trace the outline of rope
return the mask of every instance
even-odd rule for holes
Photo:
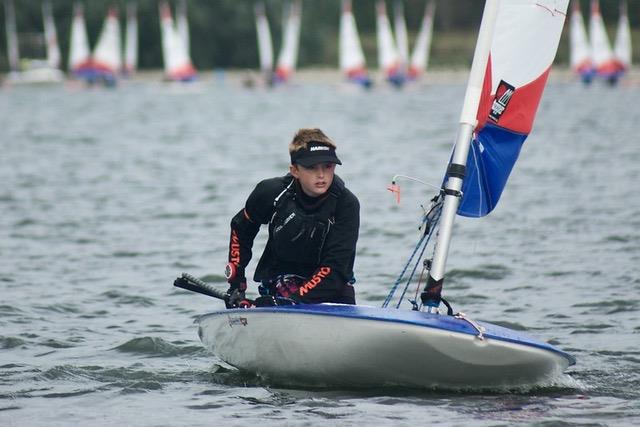
[[[435,216],[428,215],[432,212],[430,211],[424,215],[421,226],[429,221],[433,221],[429,228],[429,233],[424,233],[416,245],[409,258],[382,305],[382,308],[387,308],[400,284],[408,268],[419,249],[424,244],[419,257],[408,279],[398,303],[395,308],[398,308],[403,299],[408,287],[427,246],[440,217],[442,205],[438,204],[432,208],[439,208]]]

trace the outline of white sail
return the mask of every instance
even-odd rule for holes
[[[131,74],[135,72],[137,68],[138,56],[138,33],[137,14],[137,10],[135,2],[130,2],[127,6],[126,37],[124,59],[124,73]]]
[[[434,309],[439,305],[446,261],[456,214],[477,217],[487,215],[496,205],[517,159],[524,141],[532,128],[536,112],[555,57],[566,15],[568,0],[487,0],[464,101],[454,151],[445,181],[444,200],[435,250],[427,285],[421,297],[424,305]]]
[[[409,58],[409,45],[403,5],[402,0],[395,0],[394,7],[394,23],[396,39],[400,64],[403,70],[407,69]]]
[[[378,0],[376,4],[376,12],[378,59],[379,68],[387,79],[399,71],[400,59],[395,43],[386,11],[386,6],[384,0]]]
[[[366,67],[366,63],[358,34],[356,22],[352,12],[352,7],[351,0],[342,0],[342,11],[340,23],[339,46],[339,66],[348,79],[355,80],[366,78],[367,74]]]
[[[172,81],[190,81],[196,79],[196,71],[192,64],[185,45],[184,40],[174,24],[169,4],[163,0],[159,5],[161,26],[162,44],[165,78]]]
[[[7,42],[8,56],[10,70],[15,72],[19,70],[19,50],[15,14],[15,9],[13,0],[4,0],[5,21]]]
[[[593,69],[593,64],[591,56],[591,50],[584,22],[580,8],[580,1],[573,0],[572,11],[570,21],[570,66],[572,71],[582,76],[586,80],[590,79]]]
[[[615,60],[600,11],[599,0],[592,0],[591,5],[590,32],[593,64],[597,75],[606,79],[613,79],[618,71],[618,67]]]
[[[48,66],[53,69],[59,69],[61,65],[61,56],[58,41],[55,23],[53,16],[51,2],[48,0],[43,2],[42,6],[43,10],[43,19],[46,43],[47,61]]]
[[[282,47],[278,59],[275,74],[276,79],[280,81],[286,81],[290,78],[296,67],[298,54],[300,32],[301,12],[301,0],[294,0],[289,3],[285,21],[285,27]]]
[[[416,78],[423,74],[428,65],[433,29],[433,19],[435,11],[435,1],[432,0],[427,3],[418,36],[412,54],[408,73],[410,78]]]
[[[115,7],[111,7],[108,12],[106,17],[93,54],[93,65],[97,73],[102,77],[111,79],[115,77],[122,67],[122,57],[120,27],[117,10]]]
[[[82,4],[78,2],[74,6],[74,14],[72,22],[69,53],[68,64],[68,68],[69,72],[77,76],[91,72],[91,57]]]
[[[177,31],[184,44],[184,48],[188,55],[190,52],[190,34],[187,13],[187,7],[186,0],[179,0],[176,7],[176,25]]]
[[[260,70],[267,76],[271,76],[273,65],[273,51],[271,34],[267,17],[264,3],[261,1],[255,4],[254,12],[255,13],[257,38],[259,51]]]
[[[620,13],[614,47],[614,55],[618,63],[621,70],[625,71],[630,68],[632,60],[632,51],[630,27],[627,11],[627,4],[625,0],[620,3]]]

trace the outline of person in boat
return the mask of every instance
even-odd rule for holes
[[[225,275],[230,285],[225,302],[228,308],[246,305],[245,295],[246,285],[245,269],[251,259],[253,242],[262,224],[268,224],[268,241],[255,270],[254,281],[261,283],[259,287],[260,296],[255,305],[272,305],[296,302],[307,303],[331,302],[336,303],[355,304],[354,279],[353,269],[359,230],[359,201],[335,172],[336,165],[342,164],[337,156],[335,143],[318,128],[299,129],[288,146],[291,162],[288,175],[263,180],[259,182],[246,201],[245,206],[232,218],[228,259]]]

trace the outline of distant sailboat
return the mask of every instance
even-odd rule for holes
[[[409,54],[409,45],[406,25],[403,5],[402,0],[395,0],[394,5],[394,26],[399,57],[400,65],[402,72],[406,73],[408,68]]]
[[[271,85],[273,82],[273,48],[271,34],[267,17],[264,3],[260,1],[254,5],[255,20],[259,57],[260,69],[266,84]]]
[[[378,0],[376,4],[376,18],[378,57],[379,68],[385,79],[390,83],[398,87],[404,84],[406,77],[402,71],[401,66],[399,53],[394,40],[386,10],[386,6],[384,0]]]
[[[186,45],[185,41],[174,24],[169,4],[163,0],[159,5],[162,40],[162,47],[164,66],[165,78],[170,81],[181,81],[185,82],[195,80],[197,76],[196,71],[192,64]]]
[[[606,29],[600,11],[599,0],[591,0],[591,7],[590,32],[593,63],[596,75],[604,79],[612,84],[616,84],[619,74],[619,67],[615,59],[607,34]]]
[[[616,60],[621,74],[629,70],[632,61],[632,51],[630,27],[627,11],[627,3],[623,0],[620,4],[620,12],[618,25],[614,47],[614,56]]]
[[[14,0],[4,0],[5,21],[10,72],[7,77],[7,83],[12,84],[56,83],[63,81],[63,74],[60,68],[60,52],[57,41],[57,37],[52,12],[51,4],[48,0],[43,3],[44,43],[46,50],[46,59],[32,59],[24,60],[21,65],[20,56],[19,44],[16,21]]]
[[[124,65],[123,71],[126,75],[130,75],[136,72],[138,60],[138,36],[137,13],[136,2],[131,2],[127,4],[126,38],[125,42]]]
[[[111,86],[116,83],[118,74],[122,68],[122,58],[120,28],[117,9],[114,6],[109,9],[92,56],[92,61],[97,79],[105,83],[106,85]]]
[[[93,81],[95,73],[93,69],[89,44],[84,16],[84,12],[82,4],[78,2],[74,4],[74,14],[72,22],[69,53],[68,64],[68,71],[74,77],[84,79],[88,81]]]
[[[418,36],[411,57],[411,59],[408,71],[408,77],[411,79],[417,79],[424,73],[428,65],[433,29],[433,20],[435,9],[435,2],[432,0],[427,3]]]
[[[274,77],[277,82],[285,82],[289,80],[296,68],[298,53],[300,32],[301,12],[301,0],[294,0],[288,4],[285,22],[285,26],[282,47],[278,59]]]
[[[581,11],[580,10],[580,4],[579,0],[573,0],[570,22],[570,66],[572,71],[581,77],[582,81],[586,83],[591,82],[595,72],[592,59],[590,45]]]
[[[60,70],[61,64],[61,55],[58,40],[54,17],[53,14],[51,1],[48,0],[43,2],[42,6],[43,12],[43,19],[45,34],[47,57],[47,63],[50,69]]]
[[[352,7],[351,0],[342,0],[342,11],[340,23],[339,46],[339,65],[341,70],[349,81],[356,83],[368,88],[372,83],[367,71],[365,58],[361,46],[355,19],[352,12]]]

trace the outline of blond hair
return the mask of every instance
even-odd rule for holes
[[[318,128],[302,128],[297,131],[289,145],[289,153],[291,154],[301,149],[307,149],[310,142],[328,146],[333,149],[337,149],[335,143]]]

